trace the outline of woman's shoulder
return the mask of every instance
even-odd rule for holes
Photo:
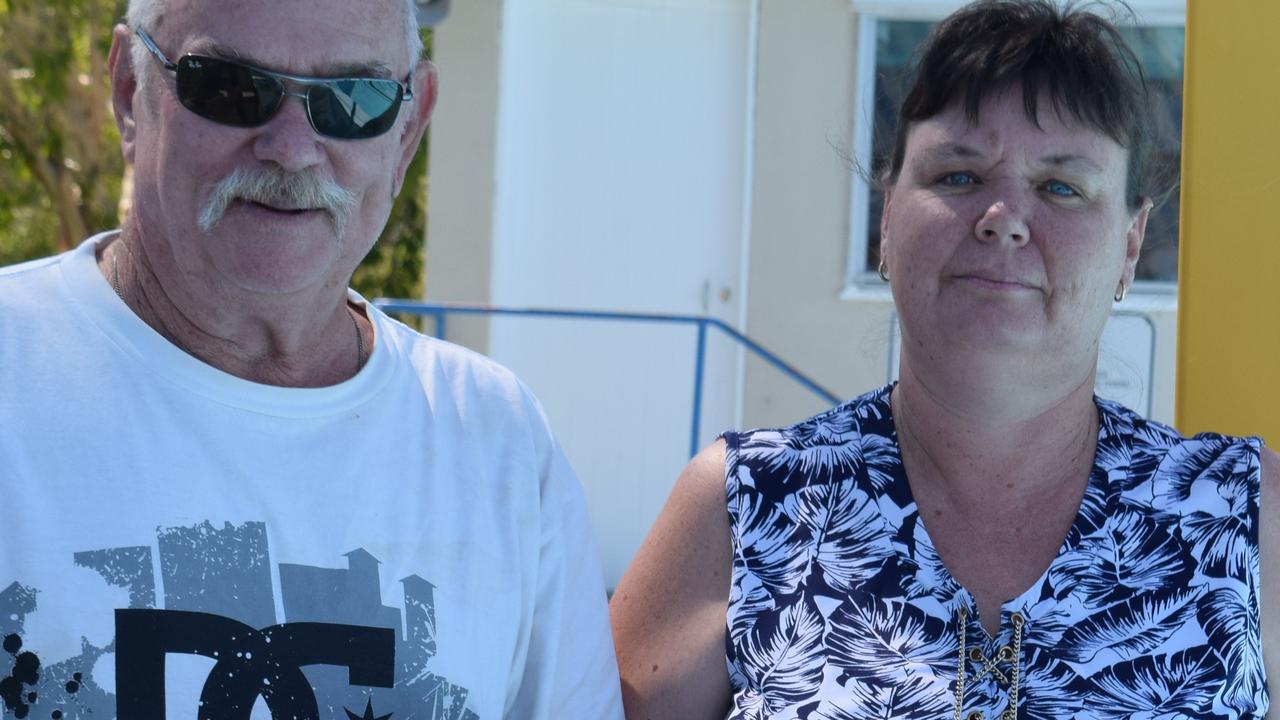
[[[728,431],[722,435],[726,444],[726,453],[731,462],[738,453],[745,451],[766,451],[772,449],[799,450],[816,446],[831,447],[855,442],[865,434],[879,434],[892,435],[893,427],[889,403],[889,394],[893,386],[887,385],[854,398],[794,424],[778,427],[762,427],[739,431]]]
[[[889,402],[890,385],[858,397],[793,425],[779,428],[763,428],[724,435],[724,473],[725,489],[731,503],[749,489],[779,501],[795,491],[849,479],[881,489],[893,484],[892,480],[900,475],[901,465]]]
[[[1255,465],[1263,446],[1262,438],[1254,436],[1239,436],[1209,431],[1186,434],[1171,426],[1145,417],[1119,403],[1100,398],[1096,400],[1102,425],[1102,438],[1114,437],[1130,440],[1133,454],[1137,456],[1162,457],[1178,463],[1192,461],[1198,454],[1202,459],[1219,451],[1242,452],[1253,456]]]
[[[1168,513],[1206,512],[1214,507],[1229,513],[1246,512],[1249,507],[1256,507],[1263,479],[1261,469],[1263,442],[1261,438],[1212,432],[1185,434],[1168,425],[1147,419],[1116,403],[1099,400],[1098,405],[1103,426],[1099,436],[1098,461],[1107,472],[1120,471],[1123,478],[1118,486],[1130,503]]]

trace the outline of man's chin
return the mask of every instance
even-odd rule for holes
[[[299,214],[281,213],[269,210],[245,209],[230,211],[205,233],[207,241],[203,252],[222,278],[240,291],[261,295],[287,295],[335,282],[345,282],[347,271],[343,269],[344,243],[326,213],[316,211]]]
[[[287,297],[332,284],[336,280],[341,283],[346,278],[334,278],[337,273],[331,257],[296,257],[266,252],[247,257],[230,258],[220,273],[236,290],[235,295],[248,294],[260,297]]]

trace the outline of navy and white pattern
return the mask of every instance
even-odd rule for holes
[[[944,568],[921,522],[900,459],[889,403],[890,385],[789,428],[727,434],[726,489],[735,552],[726,643],[734,700],[729,719],[830,720],[949,718],[955,713],[961,607],[966,609],[965,642],[984,659],[966,661],[964,718],[976,711],[995,719],[1008,706],[1012,663],[986,663],[1013,642],[1013,612],[1026,618],[1021,640],[1018,718],[1025,720],[1140,718],[1261,718],[1268,708],[1258,614],[1260,439],[1204,434],[1187,439],[1112,402],[1096,400],[1101,422],[1095,459],[1082,506],[1056,558],[1028,591],[1002,605],[1001,632],[990,638],[978,622],[975,600]]]

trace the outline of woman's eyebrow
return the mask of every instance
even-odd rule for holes
[[[944,143],[927,147],[920,152],[923,160],[930,163],[943,162],[959,159],[974,159],[983,157],[983,153],[975,147],[961,143]]]
[[[1099,173],[1103,171],[1101,165],[1086,155],[1066,153],[1068,154],[1054,154],[1041,157],[1040,164],[1056,167],[1076,167],[1090,172]]]

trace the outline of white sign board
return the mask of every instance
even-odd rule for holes
[[[1097,396],[1118,402],[1149,418],[1151,411],[1151,389],[1153,381],[1155,342],[1155,326],[1147,315],[1139,313],[1114,313],[1106,325],[1102,336],[1095,390]],[[888,379],[891,383],[898,378],[901,337],[895,314],[892,323]]]

